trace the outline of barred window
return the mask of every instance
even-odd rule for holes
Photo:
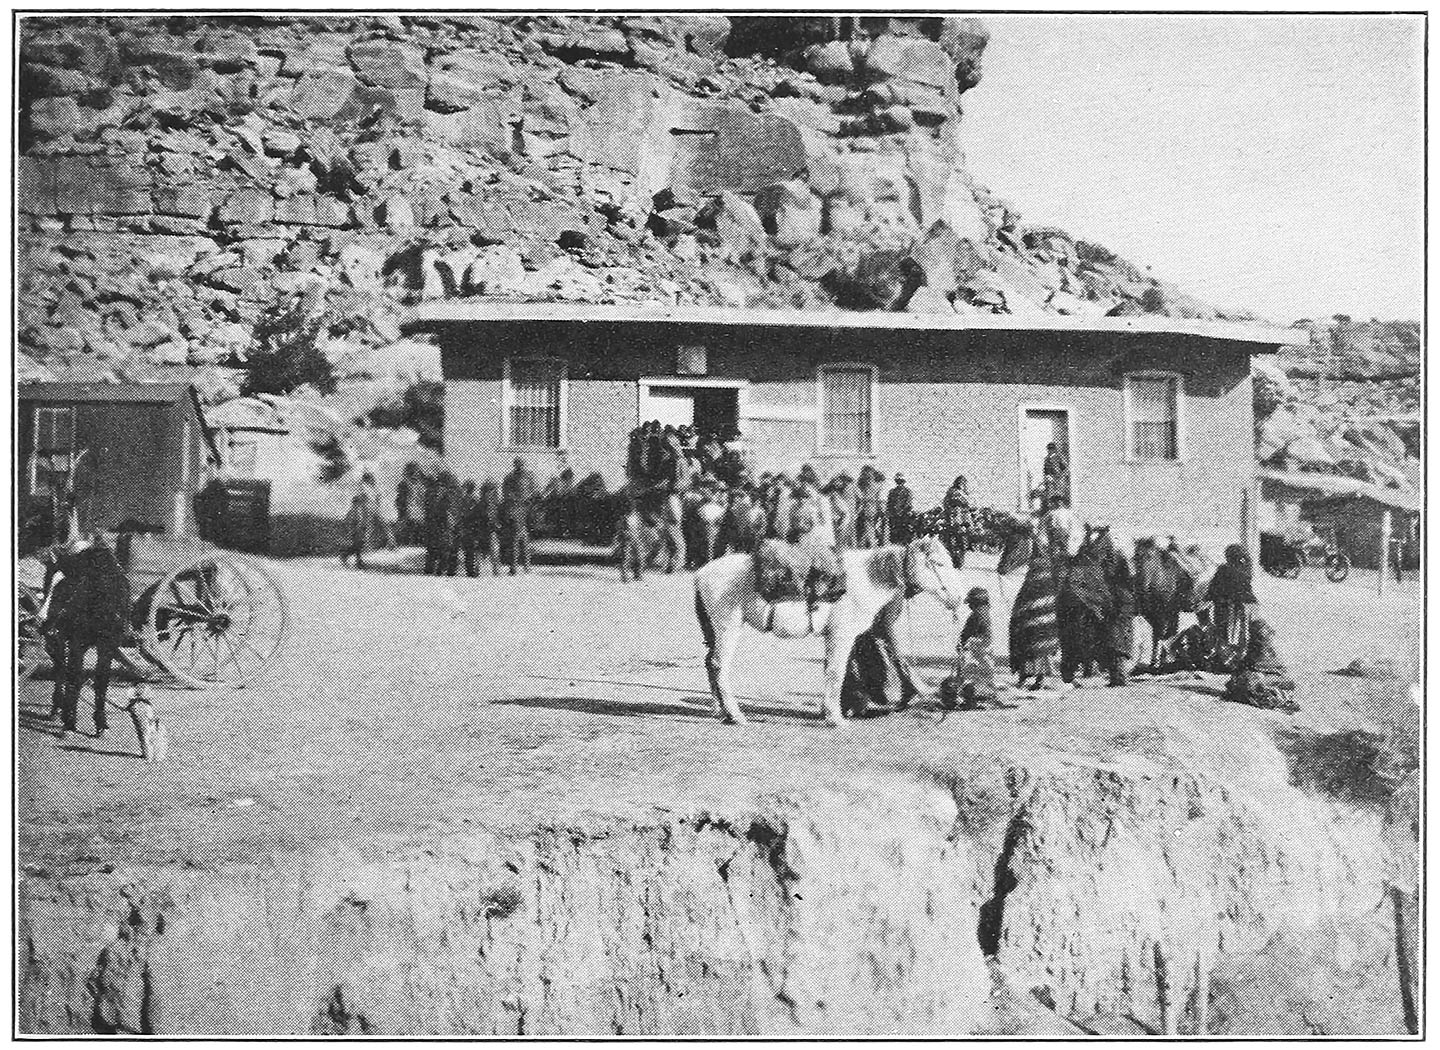
[[[31,467],[31,493],[37,495],[64,491],[71,471],[74,448],[74,408],[64,407],[35,407]]]
[[[826,366],[819,371],[822,415],[821,452],[868,454],[872,453],[873,412],[872,397],[873,369],[859,366]]]
[[[1179,404],[1180,382],[1176,376],[1128,376],[1126,380],[1126,403],[1129,420],[1130,456],[1135,459],[1154,460],[1175,460],[1179,458]]]
[[[508,431],[505,444],[512,447],[561,448],[563,443],[563,390],[566,378],[564,363],[540,359],[510,359],[508,366],[507,393]]]

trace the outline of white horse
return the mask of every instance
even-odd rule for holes
[[[844,722],[840,704],[840,688],[855,637],[872,626],[881,610],[894,603],[896,613],[906,598],[924,592],[932,593],[953,611],[963,599],[960,577],[943,545],[937,537],[923,537],[903,548],[898,546],[842,554],[846,593],[836,603],[822,604],[812,613],[803,602],[768,603],[757,591],[754,558],[748,554],[731,554],[714,560],[695,573],[696,611],[707,648],[706,664],[717,714],[730,724],[746,722],[731,688],[731,671],[744,625],[785,639],[823,633],[826,641],[823,712],[827,723],[836,727]],[[891,615],[882,619],[881,628],[889,633],[896,617]]]

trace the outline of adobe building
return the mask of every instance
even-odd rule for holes
[[[458,477],[499,479],[517,455],[526,459],[542,482],[567,461],[579,477],[597,470],[611,487],[624,483],[628,434],[644,420],[741,430],[756,471],[793,471],[808,461],[824,476],[872,463],[889,478],[902,471],[916,492],[916,508],[933,507],[956,475],[965,474],[978,503],[1002,509],[1028,509],[1047,443],[1055,441],[1071,456],[1073,506],[1084,520],[1219,543],[1253,530],[1256,504],[1251,358],[1308,338],[1297,330],[1150,316],[958,315],[588,306],[470,299],[419,305],[412,326],[437,334],[446,384],[445,457]]]

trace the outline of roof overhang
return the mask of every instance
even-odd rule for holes
[[[748,309],[695,306],[620,306],[476,299],[430,301],[414,308],[409,324],[418,327],[456,323],[528,323],[541,322],[629,324],[684,324],[741,327],[782,327],[840,330],[884,330],[942,332],[1049,332],[1065,334],[1129,334],[1182,336],[1253,344],[1257,352],[1272,352],[1280,346],[1308,345],[1309,331],[1253,324],[1181,319],[1159,316],[1086,317],[1061,315],[967,314],[945,315],[867,312]]]
[[[116,402],[173,403],[190,400],[193,396],[193,387],[189,384],[165,383],[44,381],[19,384],[15,390],[18,401],[42,401],[112,403]]]
[[[1388,488],[1346,476],[1281,470],[1274,468],[1261,467],[1256,470],[1260,479],[1274,482],[1293,488],[1336,496],[1366,499],[1379,504],[1410,512],[1420,513],[1424,507],[1424,497],[1422,493]]]

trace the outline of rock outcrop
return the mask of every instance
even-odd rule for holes
[[[1415,492],[1423,490],[1420,427],[1421,332],[1417,322],[1354,322],[1342,315],[1325,322],[1296,322],[1311,331],[1310,345],[1286,349],[1275,362],[1256,363],[1257,458],[1264,464],[1292,470],[1343,475],[1389,488]]]
[[[960,142],[961,96],[979,83],[987,32],[975,19],[912,17],[180,17],[25,18],[20,25],[19,340],[29,368],[103,375],[159,367],[243,364],[254,320],[276,297],[305,296],[330,310],[358,353],[385,344],[409,298],[486,294],[575,301],[1063,313],[1152,312],[1213,318],[1217,313],[1098,248],[1050,228],[1024,226],[1012,208],[968,177]],[[875,277],[898,267],[921,275],[898,280]]]

